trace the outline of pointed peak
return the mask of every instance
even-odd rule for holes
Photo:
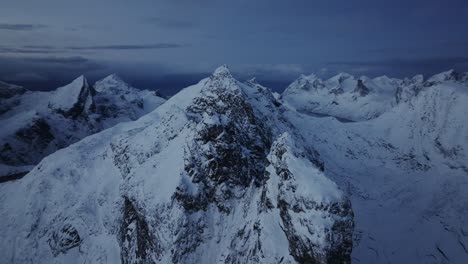
[[[342,77],[352,77],[354,76],[350,74],[345,72],[341,72],[337,74],[333,77],[331,78],[339,77],[337,78]]]
[[[98,82],[105,83],[116,84],[121,84],[119,83],[127,84],[123,80],[118,74],[114,73],[111,74],[99,81]]]
[[[249,78],[248,82],[253,83],[257,83],[256,77],[254,77],[250,79]]]
[[[103,79],[104,80],[113,80],[122,81],[122,80],[118,74],[117,73],[113,73]]]
[[[302,74],[300,75],[299,79],[312,80],[318,79],[318,76],[316,74],[312,73],[308,75]]]
[[[329,77],[329,81],[336,81],[340,83],[347,79],[352,78],[354,78],[354,76],[350,74],[343,72],[341,72],[330,78]]]
[[[73,85],[75,87],[79,86],[82,87],[87,87],[88,85],[88,83],[86,77],[84,75],[80,75],[80,76],[73,80],[69,85]]]
[[[67,115],[72,115],[77,114],[69,112],[77,105],[84,105],[86,100],[89,95],[90,97],[91,90],[85,77],[82,74],[70,83],[64,86],[60,87],[53,91],[49,101],[49,108],[59,110],[63,113]]]
[[[77,89],[81,90],[81,88],[86,87],[88,87],[88,83],[86,78],[84,75],[80,75],[80,76],[76,78],[70,83],[62,87],[58,88],[59,89],[65,88],[70,89]]]
[[[382,76],[378,76],[373,79],[380,80],[385,80],[383,79],[388,80],[393,79],[391,78],[386,75],[380,75]]]
[[[437,82],[453,80],[457,80],[459,73],[452,69],[434,75],[427,80],[430,82]]]
[[[246,81],[247,84],[255,85],[259,85],[256,79],[256,77],[254,77]]]
[[[115,93],[118,92],[125,92],[132,88],[124,81],[120,77],[118,74],[114,73],[96,82],[94,85],[95,90],[99,92],[111,91]]]
[[[89,87],[88,86],[88,82],[85,76],[84,75],[80,75],[80,76],[76,78],[70,83],[66,85],[59,88],[57,89],[68,88],[66,89],[80,90],[83,88]]]
[[[227,76],[231,76],[230,70],[229,70],[228,66],[224,64],[215,69],[215,70],[212,75],[218,77]]]
[[[419,74],[414,76],[410,79],[417,82],[423,82],[424,80],[424,76],[421,74]]]

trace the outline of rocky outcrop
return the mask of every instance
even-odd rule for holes
[[[370,89],[365,85],[364,86],[363,80],[359,79],[357,82],[356,86],[354,90],[354,94],[355,93],[362,97],[366,96],[370,93]]]
[[[410,79],[406,78],[402,81],[400,83],[397,88],[395,95],[396,102],[398,103],[407,102],[412,98],[418,95],[421,90],[422,90],[424,86],[423,85],[424,79],[422,75],[417,75]]]
[[[4,139],[3,146],[1,146],[0,157],[0,163],[17,166],[36,163],[40,161],[30,152],[38,153],[44,155],[51,142],[54,141],[55,137],[51,128],[47,121],[42,118],[34,118],[31,122],[18,130],[14,134],[9,137]]]

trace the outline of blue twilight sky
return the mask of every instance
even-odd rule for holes
[[[162,89],[169,94],[202,78],[220,64],[227,64],[239,79],[255,77],[268,86],[281,89],[300,74],[315,72],[325,77],[343,71],[358,75],[403,77],[421,73],[428,75],[451,68],[461,71],[468,71],[468,1],[464,0],[340,0],[239,0],[235,1],[209,0],[73,0],[0,0],[0,80],[22,84],[31,89],[52,89],[84,73],[92,81],[115,71],[136,87]]]

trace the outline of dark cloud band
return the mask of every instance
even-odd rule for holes
[[[170,43],[157,43],[155,44],[133,45],[108,45],[86,46],[74,46],[66,47],[66,49],[75,50],[144,50],[159,49],[163,49],[180,48],[184,46],[180,44]]]
[[[171,49],[180,48],[184,46],[184,45],[173,43],[157,43],[155,44],[131,45],[132,44],[112,45],[81,46],[58,47],[43,45],[28,45],[20,47],[0,46],[0,54],[47,54],[62,53],[91,52],[99,50],[102,51],[121,51],[144,50]]]
[[[22,31],[28,31],[45,28],[47,27],[46,25],[38,24],[17,24],[1,23],[0,26],[0,30]]]

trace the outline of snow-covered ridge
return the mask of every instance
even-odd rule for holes
[[[418,94],[421,90],[431,86],[445,82],[452,82],[464,85],[468,84],[468,73],[457,73],[453,69],[433,76],[425,81],[420,74],[410,79],[403,80],[384,76],[377,77],[372,79],[364,76],[356,77],[346,73],[341,73],[326,80],[322,80],[315,75],[301,76],[285,89],[283,95],[284,100],[292,107],[299,111],[332,116],[357,121],[367,120],[375,118],[387,111],[402,101],[407,101]]]
[[[110,127],[122,122],[134,120],[151,111],[166,101],[151,91],[135,89],[124,82],[115,74],[97,82],[94,86],[90,86],[84,76],[79,77],[69,84],[49,92],[37,92],[27,91],[20,87],[9,85],[4,90],[2,85],[2,94],[8,94],[0,98],[0,121],[2,128],[0,132],[0,164],[11,166],[35,165],[44,157],[55,151],[79,140],[89,135]]]
[[[323,172],[323,164],[317,152],[310,146],[306,146],[281,113],[285,110],[268,89],[257,84],[239,82],[232,77],[226,67],[218,69],[209,77],[171,97],[165,104],[134,122],[124,123],[86,138],[47,157],[21,180],[0,185],[0,213],[5,216],[0,227],[3,237],[0,244],[4,258],[12,262],[23,262],[29,259],[39,259],[45,262],[76,262],[172,263],[328,263],[332,260],[349,263],[352,244],[353,216],[351,205],[345,194]]]

